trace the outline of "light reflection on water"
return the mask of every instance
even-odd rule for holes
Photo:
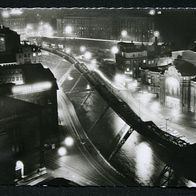
[[[137,145],[135,150],[136,156],[136,170],[135,168],[136,179],[141,183],[145,185],[151,185],[151,178],[154,172],[154,168],[153,153],[151,148],[147,142],[143,142],[138,145]]]

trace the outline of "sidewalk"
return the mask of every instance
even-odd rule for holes
[[[133,97],[138,105],[139,115],[142,117],[148,117],[152,116],[153,117],[152,121],[159,127],[163,130],[190,143],[196,143],[196,136],[195,132],[196,126],[196,116],[192,113],[184,113],[179,110],[175,110],[162,105],[159,101],[159,98],[156,97],[156,95],[147,91],[147,86],[142,84],[138,82],[138,85],[134,88],[128,88],[126,91]]]

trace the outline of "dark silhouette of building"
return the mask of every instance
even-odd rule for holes
[[[57,100],[57,88],[56,80],[50,70],[43,67],[40,63],[36,64],[30,64],[13,64],[1,66],[0,71],[1,82],[0,89],[0,123],[2,133],[6,135],[5,139],[0,136],[0,141],[2,138],[2,142],[6,142],[7,151],[4,151],[5,148],[0,149],[0,153],[5,153],[9,151],[8,156],[14,164],[19,160],[24,164],[24,175],[27,175],[44,164],[43,152],[44,144],[58,144],[58,123]],[[7,181],[0,178],[0,183],[10,183],[15,173],[13,167],[8,168],[4,165],[9,171],[9,175],[7,177]],[[6,162],[2,156],[2,164],[6,163]],[[4,171],[0,171],[0,173]],[[11,169],[12,173],[10,173]]]
[[[0,63],[16,62],[16,57],[15,55],[20,45],[20,35],[19,35],[14,31],[13,31],[8,28],[1,25],[0,28]]]
[[[58,132],[57,92],[58,88],[55,77],[49,69],[45,69],[42,64],[38,63],[41,52],[39,48],[26,42],[20,44],[20,36],[15,32],[5,27],[1,26],[0,29],[0,108],[0,139],[1,143],[0,148],[0,167],[0,184],[13,184],[15,178],[20,178],[29,174],[39,168],[44,166],[44,144],[55,144],[59,143]]]

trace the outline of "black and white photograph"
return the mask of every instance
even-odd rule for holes
[[[0,8],[0,185],[10,185],[15,187],[26,186],[39,186],[84,187],[88,186],[99,187],[184,187],[191,188],[196,187],[196,33],[196,9],[148,8],[102,8]]]

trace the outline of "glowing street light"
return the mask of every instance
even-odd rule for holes
[[[121,32],[121,36],[124,37],[126,37],[128,33],[127,32],[126,30],[122,30]]]
[[[155,37],[159,37],[160,35],[159,31],[154,31],[154,35]]]
[[[37,31],[39,36],[53,36],[54,32],[53,28],[52,27],[49,23],[45,23],[41,21],[38,26],[38,27]]]
[[[2,14],[1,12],[3,18],[8,18],[10,15],[9,11],[5,10],[3,12],[2,10]]]
[[[159,15],[163,13],[160,11],[158,11],[157,14],[159,14]]]
[[[117,46],[113,46],[111,49],[111,52],[114,54],[118,53],[119,50]]]
[[[66,48],[65,51],[67,54],[70,54],[71,50],[70,48]]]
[[[74,29],[70,26],[66,26],[65,29],[65,33],[67,34],[71,34],[73,30]]]
[[[155,15],[155,10],[153,9],[149,11],[149,13],[151,16]]]
[[[84,46],[80,46],[80,52],[85,52],[86,51],[86,47]]]
[[[66,137],[64,141],[64,144],[69,147],[73,146],[74,142],[73,138],[69,136],[70,137]]]
[[[88,83],[86,89],[89,90],[90,89],[90,85]]]
[[[91,53],[87,51],[86,53],[85,51],[84,57],[87,59],[85,60],[90,60],[92,56],[92,54]]]
[[[19,15],[23,14],[23,11],[21,9],[15,8],[13,10],[12,8],[10,14],[13,15]]]
[[[96,59],[92,59],[91,63],[94,65],[98,62],[97,61]]]
[[[67,151],[65,147],[60,147],[58,150],[58,154],[59,156],[63,156],[67,154]]]

